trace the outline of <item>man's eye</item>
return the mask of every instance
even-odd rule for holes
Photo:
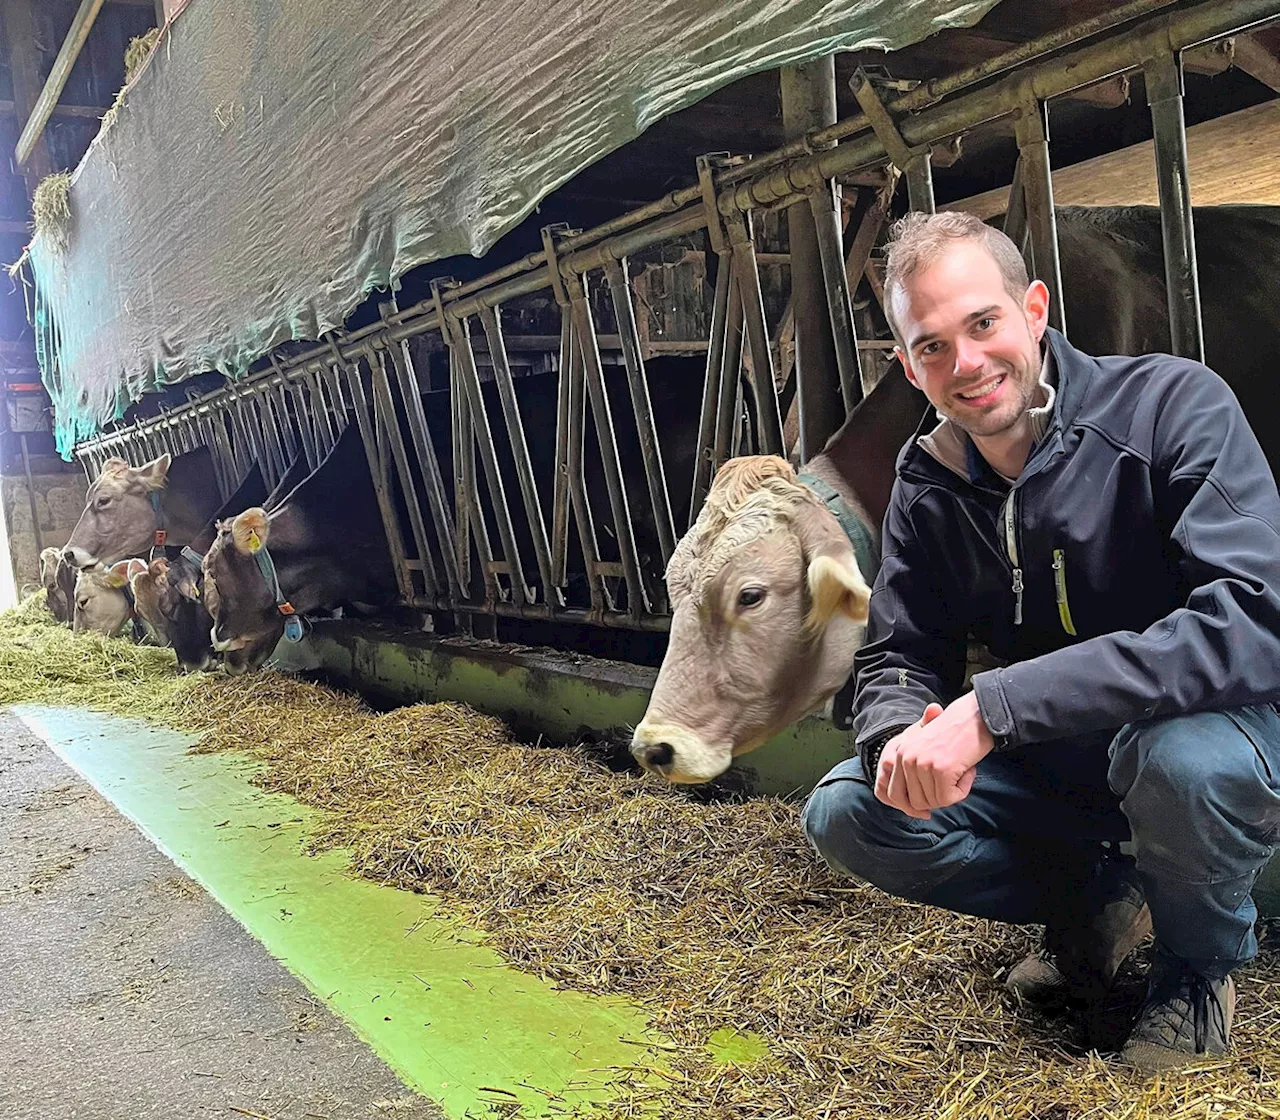
[[[940,344],[936,342],[931,342],[921,348],[920,353],[923,356],[932,356],[940,351]]]
[[[991,329],[995,321],[993,317],[987,317],[978,321],[977,326],[980,331],[985,331]]]
[[[745,609],[754,608],[764,601],[766,593],[763,588],[755,587],[749,587],[743,589],[738,596],[738,606]]]

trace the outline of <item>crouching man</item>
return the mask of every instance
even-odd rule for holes
[[[1027,999],[1096,998],[1109,987],[1124,959],[1153,928],[1156,942],[1146,999],[1121,1058],[1144,1069],[1171,1069],[1228,1051],[1235,992],[1231,972],[1256,954],[1252,886],[1280,837],[1280,502],[1269,466],[1231,390],[1206,366],[1170,356],[1090,358],[1047,326],[1048,292],[1028,277],[1017,249],[1003,234],[963,214],[905,218],[890,245],[886,293],[905,374],[937,410],[900,455],[864,648],[857,654],[856,755],[827,774],[805,808],[809,840],[830,864],[904,898],[1008,922],[1045,924],[1042,950],[1012,967],[1006,983]],[[976,675],[963,695],[966,640],[972,634],[1010,665]],[[1137,862],[1119,854],[1118,842],[1131,839]]]

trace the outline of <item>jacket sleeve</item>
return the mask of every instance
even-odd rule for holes
[[[872,589],[865,643],[855,657],[856,684],[854,725],[858,750],[888,732],[916,722],[930,702],[946,703],[959,693],[964,676],[968,626],[956,596],[941,581],[946,569],[927,554],[923,541],[912,523],[902,482],[896,482],[882,533],[882,563]],[[932,536],[943,539],[936,528]]]
[[[1188,374],[1177,379],[1162,399],[1155,424],[1151,472],[1159,522],[1172,526],[1171,542],[1185,586],[1191,588],[1186,603],[1142,632],[1122,631],[1100,636],[1009,667],[975,675],[974,686],[985,723],[1011,747],[1121,726],[1134,721],[1280,700],[1280,496],[1266,459],[1236,399],[1224,382],[1201,367],[1188,364]]]

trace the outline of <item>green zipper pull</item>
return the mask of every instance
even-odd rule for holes
[[[1061,623],[1066,633],[1075,637],[1077,633],[1072,619],[1067,594],[1065,568],[1065,554],[1063,549],[1054,549],[1053,554],[1053,566],[1056,599]]]

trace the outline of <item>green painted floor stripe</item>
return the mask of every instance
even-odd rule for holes
[[[485,1103],[520,1101],[533,1116],[580,1101],[609,1099],[618,1079],[657,1061],[642,1013],[631,1004],[564,991],[504,965],[496,953],[477,944],[479,936],[438,915],[431,897],[379,886],[344,873],[345,854],[303,855],[300,841],[316,813],[288,797],[263,791],[249,782],[256,765],[244,756],[188,754],[191,737],[143,723],[75,709],[17,706],[14,712],[224,907],[350,1026],[411,1086],[439,1103],[450,1116],[461,1117]]]

